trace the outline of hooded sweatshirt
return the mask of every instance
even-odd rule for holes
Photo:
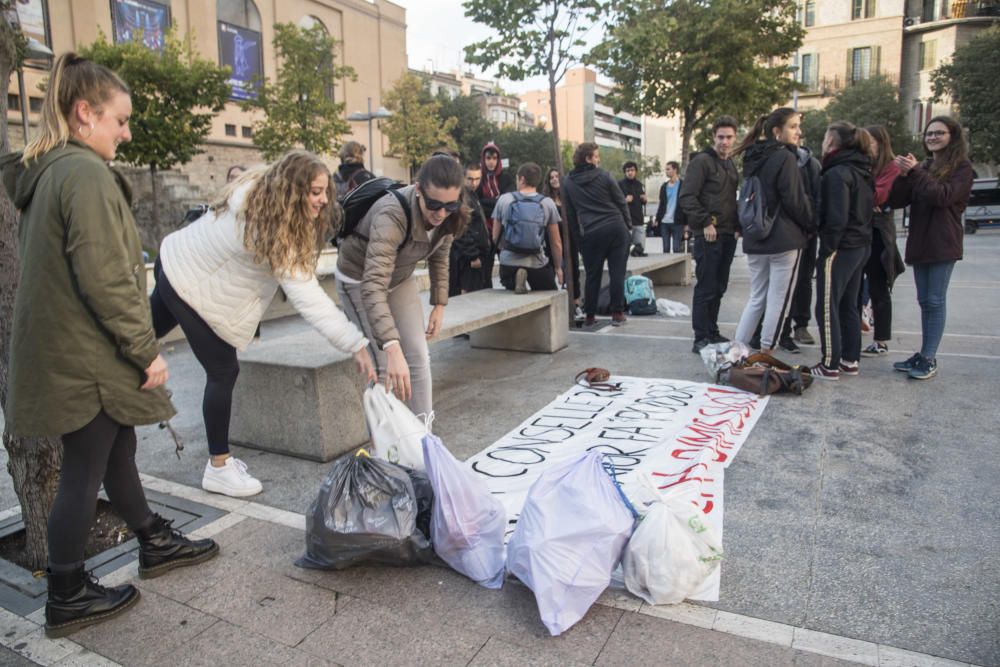
[[[871,243],[872,233],[871,223],[874,206],[874,181],[870,170],[871,164],[870,157],[855,149],[835,150],[824,157],[821,181],[821,206],[819,230],[819,256],[827,257],[839,249],[849,249],[867,246]]]
[[[476,194],[479,199],[484,214],[488,220],[493,221],[493,210],[500,195],[515,190],[514,180],[509,173],[503,170],[502,163],[502,155],[498,146],[492,142],[488,142],[481,151],[480,162],[482,177],[480,183],[476,190]],[[488,170],[485,161],[486,151],[495,151],[497,155],[497,164],[493,170]]]
[[[768,237],[757,242],[743,237],[743,249],[746,254],[775,254],[805,248],[807,235],[815,231],[812,207],[802,182],[799,166],[799,157],[795,147],[772,139],[758,142],[749,147],[743,158],[744,178],[756,174],[762,185],[769,214],[775,213],[774,225]]]
[[[6,428],[20,436],[65,434],[83,428],[102,410],[122,425],[154,424],[175,414],[163,386],[150,391],[140,390],[145,370],[160,353],[151,322],[142,249],[130,208],[131,191],[126,181],[87,146],[71,139],[65,146],[52,149],[26,166],[20,162],[21,153],[6,154],[0,162],[6,192],[21,213],[18,235],[19,276],[12,323],[7,402],[5,406]]]
[[[607,225],[624,225],[631,231],[630,217],[624,194],[610,173],[591,164],[584,164],[573,169],[563,181],[562,194],[564,209],[570,226],[578,225],[584,236]]]

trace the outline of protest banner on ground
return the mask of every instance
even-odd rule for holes
[[[627,496],[641,474],[649,474],[659,489],[666,489],[691,480],[697,488],[697,501],[717,534],[722,539],[723,491],[724,469],[733,461],[767,404],[768,398],[718,385],[673,380],[614,376],[610,381],[618,385],[618,391],[603,391],[577,385],[559,396],[485,450],[467,460],[467,465],[485,480],[490,490],[500,498],[508,512],[508,536],[513,530],[530,487],[545,468],[580,456],[588,450],[605,452]],[[719,570],[692,599],[715,601],[719,595]]]

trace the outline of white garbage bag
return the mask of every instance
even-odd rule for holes
[[[559,635],[580,620],[609,584],[612,572],[621,559],[622,551],[632,531],[633,514],[603,465],[603,455],[592,450],[580,458],[566,462],[542,474],[531,487],[514,531],[508,544],[507,569],[534,592],[542,622],[553,636]]]
[[[430,430],[433,414],[422,418],[416,415],[392,393],[387,393],[383,385],[375,384],[366,389],[363,399],[364,408],[372,443],[372,454],[384,460],[421,471],[425,470],[422,439]]]
[[[664,493],[657,493],[658,499],[651,504],[635,530],[625,549],[622,564],[625,586],[632,593],[653,605],[678,603],[697,592],[718,566],[723,554],[721,542],[707,523],[700,508],[690,497],[697,492],[696,483],[684,483]],[[644,474],[642,478],[655,490],[655,486]]]
[[[436,436],[429,434],[423,437],[423,450],[428,478],[434,491],[434,498],[430,529],[433,547],[438,556],[454,569],[487,588],[500,589],[504,578],[504,537],[507,524],[506,510],[501,502],[492,495],[481,479],[456,459]]]
[[[658,298],[656,301],[657,309],[659,313],[668,317],[687,317],[691,315],[690,308],[686,304],[664,298]]]

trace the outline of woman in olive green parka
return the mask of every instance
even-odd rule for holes
[[[115,510],[135,533],[140,543],[139,572],[142,577],[158,576],[175,567],[205,561],[219,551],[213,540],[190,541],[148,507],[135,465],[135,426],[169,419],[174,413],[164,387],[168,373],[153,332],[141,247],[130,208],[130,191],[123,178],[108,166],[121,142],[130,141],[131,102],[127,87],[112,71],[68,52],[56,61],[48,84],[38,134],[21,153],[0,158],[4,188],[21,214],[18,231],[19,276],[14,308],[5,428],[15,435],[61,435],[63,450],[59,487],[48,522],[49,559],[45,633],[56,638],[119,614],[139,600],[138,590],[132,585],[104,588],[84,568],[84,547],[95,517],[98,490],[102,483]]]

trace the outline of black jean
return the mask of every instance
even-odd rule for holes
[[[176,294],[157,259],[154,269],[156,284],[150,299],[155,336],[160,338],[179,325],[184,333],[193,353],[206,372],[206,383],[203,398],[203,416],[210,455],[223,455],[229,453],[229,431],[233,391],[239,372],[236,349],[219,337],[197,313]]]
[[[892,324],[892,305],[891,292],[882,259],[882,254],[885,249],[882,239],[881,234],[874,231],[870,255],[863,269],[863,275],[868,277],[868,290],[874,317],[874,340],[884,342],[891,340]],[[860,312],[863,305],[862,298],[863,290],[859,290],[858,307]]]
[[[527,274],[527,281],[531,291],[556,290],[557,288],[554,269],[550,264],[539,268],[527,268],[523,267],[509,266],[501,264],[499,272],[500,281],[504,288],[508,290],[514,290],[516,281],[516,273],[520,268],[524,268]]]
[[[582,241],[582,252],[586,276],[584,306],[585,314],[589,317],[595,317],[605,261],[608,265],[611,313],[625,312],[624,288],[626,267],[631,243],[631,236],[625,225],[607,224],[595,230],[589,230],[584,233]]]
[[[815,313],[820,335],[822,364],[830,369],[838,369],[841,361],[855,362],[860,359],[861,343],[860,313],[857,307],[857,296],[860,289],[862,269],[871,248],[867,247],[840,249],[828,257],[820,257],[817,262],[817,300]]]
[[[703,236],[697,236],[693,243],[692,256],[696,263],[696,281],[693,292],[692,307],[692,326],[696,340],[709,339],[720,334],[718,327],[718,315],[722,298],[727,290],[731,264],[736,250],[737,240],[732,236],[719,236],[715,242],[707,242]]]
[[[119,424],[102,410],[93,420],[79,430],[62,435],[63,455],[58,489],[50,514],[47,527],[50,566],[54,571],[65,572],[73,569],[83,563],[85,546],[89,532],[95,520],[98,491],[102,483],[115,511],[133,531],[148,526],[152,516],[141,485],[135,463],[136,439],[134,427]]]

